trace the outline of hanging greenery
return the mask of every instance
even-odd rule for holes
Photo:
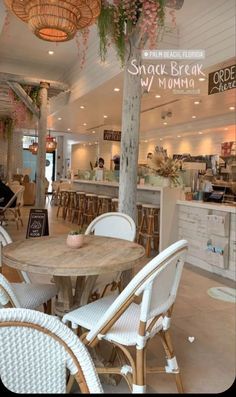
[[[14,127],[14,121],[11,117],[5,116],[7,117],[1,117],[0,120],[0,133],[3,137],[5,139],[10,139],[10,138],[12,135]]]
[[[115,0],[111,3],[106,0],[102,0],[101,12],[98,18],[97,23],[100,42],[100,58],[104,61],[107,53],[107,49],[112,42],[114,45],[122,65],[125,63],[125,52],[126,42],[134,31],[134,30],[138,24],[141,36],[146,36],[146,38],[149,42],[149,48],[155,48],[160,30],[164,27],[165,17],[165,0]],[[171,12],[173,22],[174,20],[173,9]]]

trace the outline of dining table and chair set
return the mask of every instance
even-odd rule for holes
[[[151,259],[146,255],[146,249],[136,241],[136,225],[132,218],[123,213],[110,211],[100,214],[89,223],[84,233],[83,245],[79,248],[71,248],[66,243],[67,235],[49,236],[13,241],[2,225],[0,227],[0,377],[6,388],[16,393],[70,393],[77,384],[82,393],[104,393],[104,385],[100,382],[109,377],[114,380],[125,378],[131,393],[146,393],[147,379],[148,374],[159,373],[173,374],[178,392],[184,392],[179,368],[170,337],[171,317],[177,294],[188,245],[186,240],[177,241]],[[162,367],[149,367],[148,350],[149,342],[155,337],[159,337],[166,357],[166,365]],[[5,266],[16,269],[22,277],[22,283],[12,283],[3,275]],[[32,273],[34,279],[41,275],[48,275],[49,283],[32,282]],[[109,359],[103,357],[109,351]]]

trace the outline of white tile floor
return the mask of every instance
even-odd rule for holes
[[[184,270],[173,315],[172,330],[172,338],[179,365],[181,369],[185,393],[219,393],[229,389],[235,378],[235,333],[236,327],[235,304],[214,299],[207,294],[207,290],[212,287],[228,285],[232,288],[233,282],[192,267],[186,264]],[[177,393],[173,377],[169,375],[153,375],[147,376],[147,393]],[[56,207],[49,207],[49,222],[50,234],[60,234],[65,233],[74,228],[70,223],[56,218]],[[162,365],[164,356],[158,337],[150,342],[148,358],[157,365]],[[6,228],[12,236],[13,240],[25,238],[29,208],[25,207],[23,212],[24,216],[24,227],[17,231],[14,223],[10,222]],[[130,392],[124,380],[116,387],[104,385],[104,393],[125,393]],[[6,273],[12,280],[17,279],[17,275],[11,270]],[[190,342],[187,337],[195,337],[194,342]]]

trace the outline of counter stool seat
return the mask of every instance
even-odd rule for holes
[[[92,220],[96,218],[97,214],[98,202],[98,196],[95,194],[86,193],[85,197],[84,214],[83,223],[89,224]],[[83,226],[83,225],[84,224],[80,225]]]
[[[79,226],[82,222],[82,218],[84,215],[85,196],[85,192],[81,191],[76,191],[75,194],[74,200],[75,204],[73,209],[72,210],[71,220],[73,224],[77,217],[77,222]]]
[[[159,248],[159,219],[160,207],[159,205],[147,204],[143,203],[142,206],[142,214],[141,221],[138,233],[138,243],[144,245],[147,257],[150,257],[151,251],[151,244],[153,241],[153,247],[156,252]]]
[[[112,212],[118,212],[119,203],[119,199],[117,198],[112,198],[111,200]]]
[[[105,213],[110,212],[111,212],[111,198],[110,196],[102,195],[98,195],[98,199],[97,216],[98,216]]]

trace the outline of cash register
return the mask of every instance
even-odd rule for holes
[[[230,188],[231,187],[216,185],[214,185],[212,186],[213,190],[212,192],[204,192],[203,197],[203,201],[221,203],[233,203],[236,201],[236,197],[235,196]]]

